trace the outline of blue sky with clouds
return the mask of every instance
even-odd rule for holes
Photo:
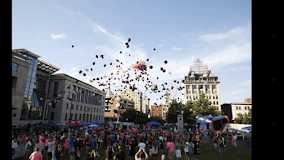
[[[42,56],[42,58],[59,67],[61,71],[86,81],[88,77],[82,77],[78,75],[78,70],[91,65],[96,53],[102,53],[106,55],[106,60],[114,59],[117,55],[126,62],[130,62],[128,57],[118,55],[128,37],[132,38],[130,52],[136,53],[132,60],[149,57],[154,64],[159,65],[163,59],[169,60],[168,69],[173,74],[166,76],[157,71],[152,73],[159,75],[163,79],[182,79],[187,73],[193,58],[200,58],[218,75],[221,82],[220,87],[221,102],[241,102],[247,97],[251,97],[251,3],[247,0],[181,0],[177,1],[163,0],[118,0],[51,0],[47,1],[29,0],[14,0],[12,17],[13,23],[12,43],[14,48],[25,48]],[[159,50],[155,55],[152,50],[155,46]],[[70,48],[73,43],[76,48]],[[98,72],[103,68],[97,68]]]

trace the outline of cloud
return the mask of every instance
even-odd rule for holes
[[[67,36],[63,33],[52,33],[51,32],[50,37],[55,40],[60,39],[65,39]]]
[[[216,67],[221,66],[231,65],[248,61],[252,60],[251,59],[251,44],[249,43],[245,43],[247,44],[235,45],[230,45],[223,48],[219,50],[209,54],[206,56],[202,58],[205,63],[212,67],[212,66]]]
[[[211,33],[201,34],[199,38],[202,41],[207,42],[211,42],[223,40],[234,39],[239,39],[240,37],[249,36],[249,28],[245,26],[246,27],[237,27],[233,28],[228,31],[216,33]]]

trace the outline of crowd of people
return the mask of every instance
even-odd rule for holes
[[[139,128],[135,127],[129,128],[112,128],[108,126],[104,126],[96,128],[78,127],[64,127],[66,128],[54,127],[31,126],[20,129],[14,129],[13,131],[12,148],[14,157],[15,156],[18,145],[24,145],[24,160],[75,160],[86,159],[93,160],[97,159],[116,160],[134,159],[136,160],[157,159],[166,160],[181,159],[182,156],[191,159],[194,154],[201,154],[200,143],[207,142],[213,142],[216,151],[222,153],[227,144],[231,143],[233,147],[237,147],[237,135],[222,134],[208,130],[203,130],[196,128],[191,129],[183,132],[179,132],[175,130],[151,129],[144,127]]]

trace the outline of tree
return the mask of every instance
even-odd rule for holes
[[[193,111],[195,111],[195,107],[191,101],[189,101],[185,104],[184,109],[184,120],[187,124],[191,125],[195,123],[196,119],[195,116],[196,118],[196,113]]]
[[[136,110],[131,108],[129,109],[128,109],[120,115],[120,119],[124,121],[134,122],[134,121],[136,117]]]
[[[218,111],[217,107],[211,105],[210,101],[206,98],[204,94],[201,94],[198,100],[194,102],[189,102],[192,103],[193,103],[193,109],[197,116],[198,115],[207,115],[211,114],[213,116],[219,115],[221,114],[220,111]]]
[[[236,119],[235,117],[235,122],[239,124],[243,124],[244,117],[243,114],[239,113],[238,112]]]
[[[132,109],[127,109],[126,111],[121,114],[121,120],[126,121],[133,122],[137,124],[144,124],[148,122],[148,118],[147,114],[141,113],[143,112],[135,111],[137,110],[130,108]]]
[[[251,110],[246,114],[247,113],[243,114],[239,114],[241,113],[237,114],[237,117],[235,118],[235,122],[241,124],[251,124],[251,117],[252,119],[251,114]]]
[[[177,102],[174,98],[170,104],[170,106],[167,113],[166,120],[169,123],[176,123],[177,121],[177,116],[183,108],[184,105],[180,102]]]
[[[183,111],[183,114],[184,122],[189,124],[193,124],[195,121],[195,120],[192,108],[193,106],[191,104],[187,104],[185,105],[180,102],[178,102],[175,100],[174,99],[170,105],[167,115],[166,119],[168,123],[176,123],[177,121],[177,115],[182,113],[180,112]]]

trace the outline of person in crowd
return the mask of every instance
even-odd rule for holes
[[[147,160],[148,159],[148,155],[145,150],[144,148],[140,148],[136,154],[135,155],[135,160]]]
[[[36,147],[34,152],[32,153],[31,154],[29,157],[30,160],[42,160],[42,158],[43,160],[42,155],[39,148],[37,147]]]
[[[236,133],[234,133],[232,137],[232,145],[235,147],[237,147],[237,140],[238,138]]]
[[[172,138],[167,138],[168,140],[166,143],[166,145],[168,156],[167,156],[169,160],[173,160],[174,158],[175,148],[175,144],[172,140]]]
[[[176,146],[176,152],[175,150],[176,155],[176,159],[179,160],[180,160],[182,155],[181,152],[181,147],[182,149],[181,143],[178,139],[177,141]]]

